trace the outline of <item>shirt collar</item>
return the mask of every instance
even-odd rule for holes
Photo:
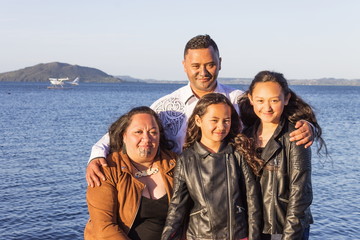
[[[182,101],[186,104],[188,101],[194,97],[197,98],[194,94],[191,88],[190,83],[189,81],[188,84],[184,87],[184,91],[182,92],[181,97],[180,95]],[[217,93],[225,93],[225,89],[224,89],[223,85],[218,82],[217,83],[215,90],[212,92]]]

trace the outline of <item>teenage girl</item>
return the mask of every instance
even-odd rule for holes
[[[238,141],[243,148],[243,153],[235,152],[234,141],[240,130],[239,117],[230,101],[224,95],[217,93],[211,93],[202,97],[197,104],[189,120],[183,154],[179,157],[175,171],[173,196],[170,203],[165,227],[161,239],[260,239],[260,232],[261,212],[258,197],[258,188],[255,177],[246,162],[245,156],[249,156],[251,152],[250,145],[243,144],[247,138],[242,135],[238,135],[244,142]]]
[[[309,227],[313,220],[310,210],[310,205],[312,201],[311,168],[311,148],[305,148],[289,141],[289,133],[295,129],[294,124],[298,119],[303,119],[314,124],[315,138],[320,143],[319,150],[326,144],[321,137],[321,130],[312,108],[299,97],[289,88],[286,80],[281,73],[262,71],[256,75],[248,90],[239,102],[241,120],[246,127],[243,132],[254,140],[254,144],[260,160],[252,165],[255,172],[259,177],[263,203],[263,218],[264,223],[262,239],[271,239],[271,235],[282,234],[281,239],[309,239]]]

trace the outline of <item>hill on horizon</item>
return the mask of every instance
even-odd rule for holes
[[[48,82],[50,78],[63,78],[67,77],[71,79],[76,79],[74,78],[79,77],[81,82],[122,82],[122,80],[113,76],[109,75],[102,71],[94,68],[80,66],[78,65],[71,65],[66,63],[54,62],[49,63],[41,63],[34,66],[24,68],[19,70],[2,73],[0,73],[0,81],[25,82]]]

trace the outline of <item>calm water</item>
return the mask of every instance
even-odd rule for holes
[[[51,90],[46,88],[47,84],[39,83],[0,83],[0,184],[0,239],[82,239],[84,226],[88,217],[85,199],[86,184],[84,174],[91,146],[107,131],[108,126],[122,114],[133,107],[141,105],[150,105],[154,100],[182,86],[177,84],[82,84],[71,90]],[[311,239],[359,239],[360,227],[360,184],[358,144],[360,143],[360,87],[308,86],[293,86],[294,90],[315,108],[333,160],[320,159],[313,152],[313,177],[314,199],[312,210],[315,221],[311,228]],[[234,87],[242,89],[247,87],[238,85]]]

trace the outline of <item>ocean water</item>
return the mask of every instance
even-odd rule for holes
[[[1,82],[0,90],[0,239],[83,239],[83,230],[88,217],[85,195],[86,189],[85,170],[91,147],[107,130],[110,124],[125,112],[136,106],[149,105],[158,98],[182,86],[178,84],[106,84],[82,83],[72,89],[62,90],[47,89],[46,83],[7,83]],[[314,198],[312,209],[315,222],[311,227],[310,239],[359,239],[360,225],[360,184],[358,144],[360,143],[360,87],[336,86],[291,86],[294,90],[315,108],[332,159],[318,157],[313,146],[313,184]],[[232,85],[245,90],[246,86]]]

